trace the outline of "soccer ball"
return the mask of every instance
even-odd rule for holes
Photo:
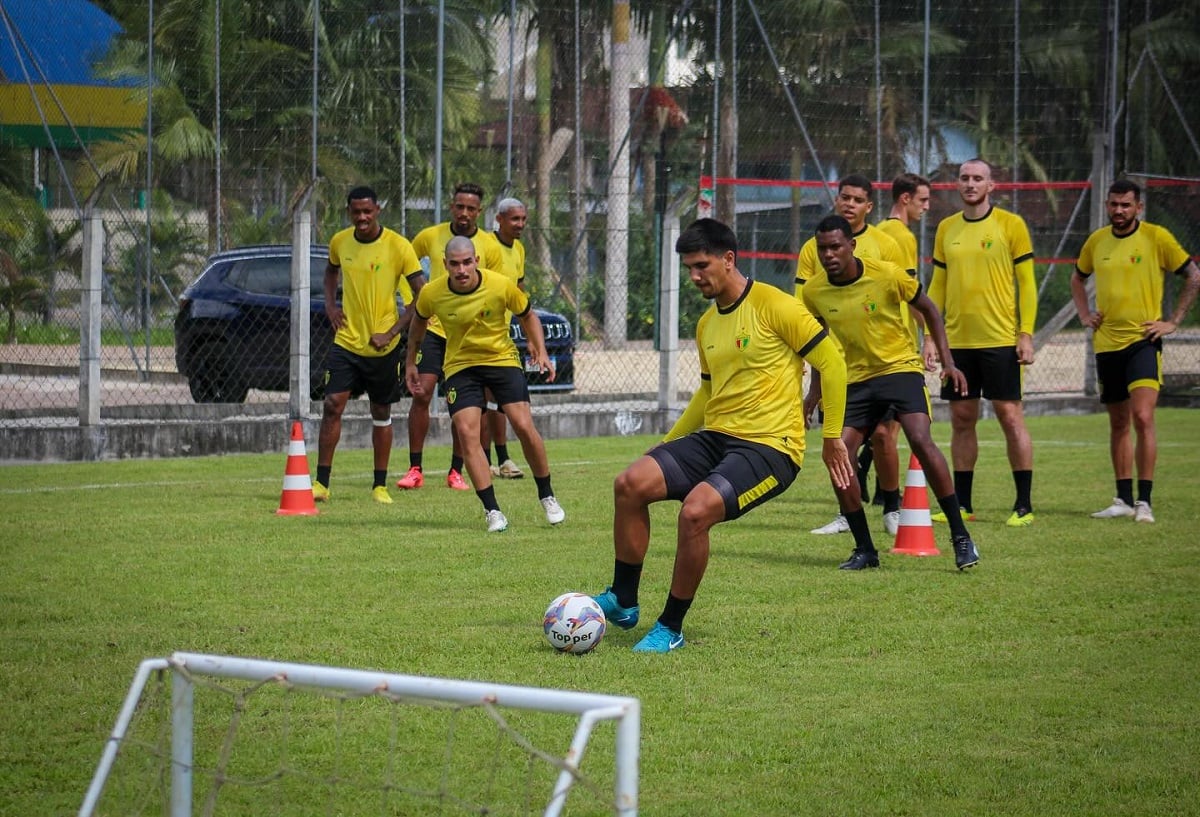
[[[558,651],[579,654],[584,653],[594,648],[601,641],[606,629],[606,621],[603,611],[593,598],[583,593],[569,592],[556,597],[546,609],[543,627],[546,641]]]

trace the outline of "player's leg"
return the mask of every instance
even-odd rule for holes
[[[877,499],[882,499],[884,526],[888,535],[894,536],[897,532],[899,521],[900,499],[900,466],[898,450],[898,439],[901,428],[900,424],[889,414],[887,419],[877,425],[871,436],[871,448],[877,476]]]
[[[850,532],[854,539],[854,548],[849,558],[838,566],[841,570],[859,570],[879,566],[878,554],[871,536],[865,510],[862,503],[861,489],[857,480],[852,480],[846,488],[833,487],[837,497],[841,514],[846,520]],[[842,432],[842,439],[848,451],[855,451],[865,438],[867,426],[857,427],[847,425]],[[848,391],[847,422],[851,420],[851,409]]]
[[[943,381],[940,393],[941,398],[949,402],[951,427],[951,459],[955,489],[962,511],[968,519],[973,519],[973,484],[974,470],[978,455],[978,445],[976,431],[980,409],[980,401],[985,364],[981,349],[951,349],[955,364],[967,379],[968,387],[965,393],[958,393],[949,381]],[[947,522],[946,518],[939,513],[933,515],[933,522]]]
[[[387,472],[393,440],[393,432],[391,412],[391,401],[396,399],[399,391],[400,372],[403,368],[403,346],[397,345],[390,353],[380,358],[370,358],[363,361],[366,378],[366,390],[369,401],[372,421],[373,475],[372,498],[382,504],[391,504],[392,500],[387,491]]]
[[[337,345],[330,350],[325,378],[325,396],[323,402],[322,420],[318,437],[318,455],[316,480],[313,487],[314,498],[317,502],[329,500],[332,463],[336,448],[340,440],[343,413],[352,390],[362,388],[357,363],[359,357]]]
[[[397,481],[397,487],[404,489],[415,489],[423,486],[423,449],[430,425],[431,403],[438,384],[442,378],[442,369],[445,347],[445,339],[427,331],[416,357],[421,393],[412,395],[408,418],[409,468],[406,474]]]
[[[1132,437],[1132,417],[1126,368],[1127,350],[1106,351],[1095,354],[1097,377],[1100,387],[1100,400],[1107,412],[1109,423],[1109,450],[1115,483],[1115,495],[1111,505],[1090,515],[1094,518],[1116,518],[1131,517],[1135,514],[1133,488],[1134,452]]]
[[[1162,380],[1161,351],[1161,342],[1140,341],[1133,346],[1128,364],[1127,375],[1129,381],[1130,407],[1133,429],[1136,439],[1133,456],[1137,472],[1137,495],[1134,520],[1140,522],[1154,522],[1151,503],[1157,453],[1155,411]]]
[[[549,523],[558,524],[565,520],[565,513],[556,499],[551,481],[549,464],[544,442],[534,423],[528,396],[527,384],[522,370],[511,367],[491,367],[488,372],[493,393],[502,411],[501,417],[511,423],[515,433],[520,441],[524,455],[532,471],[539,499]]]

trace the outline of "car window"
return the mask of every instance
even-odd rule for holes
[[[290,296],[291,257],[277,256],[270,257],[243,259],[236,262],[226,279],[229,284],[244,291],[260,294],[280,296]],[[312,255],[310,265],[310,285],[313,297],[322,297],[324,273],[328,257]]]

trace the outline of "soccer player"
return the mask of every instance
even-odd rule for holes
[[[930,435],[931,416],[923,363],[904,318],[906,305],[923,315],[932,342],[940,352],[945,382],[958,393],[966,390],[966,379],[955,367],[939,314],[916,278],[894,264],[876,259],[856,257],[852,226],[843,218],[834,214],[819,222],[815,232],[818,254],[826,275],[814,278],[803,287],[802,298],[807,309],[838,338],[843,348],[848,371],[845,418],[841,436],[847,450],[856,450],[868,433],[889,413],[894,413],[951,527],[951,538],[958,570],[974,566],[980,558],[963,521],[948,465]],[[859,485],[856,480],[846,488],[835,488],[842,514],[847,519],[855,539],[855,549],[840,569],[859,570],[880,566],[862,505]]]
[[[380,209],[375,191],[365,185],[349,191],[347,211],[353,226],[336,233],[329,243],[329,257],[323,280],[325,311],[336,334],[327,362],[322,420],[319,434],[317,474],[313,487],[314,501],[328,501],[333,456],[340,437],[343,413],[351,392],[367,392],[373,424],[374,480],[371,497],[378,503],[392,503],[386,487],[386,474],[393,440],[391,406],[399,381],[403,350],[399,338],[411,318],[411,311],[397,308],[396,295],[399,291],[410,302],[412,290],[423,283],[421,266],[408,240],[378,223]],[[337,298],[339,278],[343,287],[340,307]]]
[[[1081,324],[1093,329],[1096,367],[1101,387],[1101,401],[1108,411],[1110,428],[1110,454],[1116,481],[1116,496],[1110,506],[1091,515],[1096,518],[1133,517],[1136,522],[1154,523],[1151,495],[1158,448],[1154,414],[1161,383],[1162,338],[1175,332],[1200,292],[1200,269],[1169,231],[1140,219],[1143,208],[1140,186],[1129,180],[1117,180],[1108,189],[1106,207],[1111,227],[1096,230],[1083,245],[1071,283],[1072,295]],[[1164,273],[1172,272],[1183,279],[1181,292],[1170,320],[1162,320]],[[1086,280],[1094,275],[1096,310],[1089,308]],[[1135,464],[1137,473],[1137,500],[1133,493],[1133,476]],[[1136,447],[1131,440],[1131,428],[1137,435]]]
[[[915,262],[908,268],[906,258],[899,244],[882,230],[866,221],[873,208],[871,181],[864,176],[852,174],[840,179],[835,205],[835,212],[845,218],[852,226],[861,256],[897,263],[916,274]],[[871,462],[875,461],[879,487],[882,498],[884,528],[889,535],[895,535],[899,524],[900,495],[899,484],[899,460],[895,435],[882,423],[871,435],[859,458],[858,476],[862,493],[866,492],[866,481]],[[813,278],[823,276],[824,272],[817,255],[815,238],[811,238],[801,247],[795,279],[797,299],[804,283]],[[850,528],[845,518],[839,513],[832,521],[811,531],[815,534],[832,534],[848,532]],[[805,406],[805,417],[811,416],[817,401],[810,397]],[[818,382],[816,393],[820,394],[819,383],[820,372],[814,372],[810,382]]]
[[[666,653],[684,646],[683,623],[706,569],[710,550],[710,529],[720,522],[735,519],[788,489],[802,465],[805,446],[804,422],[796,406],[803,370],[801,357],[825,373],[826,392],[822,455],[835,486],[844,487],[855,480],[853,463],[840,437],[844,409],[845,365],[835,344],[795,298],[767,285],[750,281],[736,268],[737,241],[732,229],[713,219],[699,219],[682,232],[674,246],[695,287],[712,303],[699,320],[696,334],[702,384],[662,443],[629,465],[614,481],[614,538],[615,560],[612,584],[596,597],[610,623],[627,630],[639,622],[639,589],[642,569],[650,539],[650,504],[669,499],[680,501],[673,573],[665,608],[651,629],[633,648],[637,652]]]
[[[527,209],[519,199],[511,197],[501,200],[497,205],[495,236],[500,246],[504,263],[500,270],[514,280],[520,289],[524,290],[526,251],[520,239],[527,222]],[[481,426],[481,441],[486,457],[493,442],[496,450],[496,465],[490,466],[493,476],[509,479],[519,479],[525,475],[508,454],[506,417],[489,403],[485,421]]]
[[[444,249],[448,241],[455,236],[463,236],[473,242],[484,268],[499,269],[503,263],[500,246],[493,233],[478,229],[477,221],[485,193],[481,186],[470,182],[458,184],[452,192],[449,221],[423,229],[413,238],[413,246],[418,258],[428,258],[430,283],[445,277]],[[397,488],[414,489],[423,487],[423,448],[430,424],[430,406],[436,386],[443,378],[443,362],[446,350],[446,335],[437,319],[429,323],[422,348],[415,350],[423,384],[420,394],[413,392],[408,421],[410,469],[397,482]],[[463,461],[462,444],[452,423],[452,457],[445,484],[453,490],[470,490],[462,476]]]
[[[495,498],[492,476],[480,442],[480,424],[486,402],[485,391],[490,391],[499,407],[512,424],[533,474],[544,515],[551,524],[560,524],[566,517],[553,492],[548,461],[543,440],[534,425],[525,375],[509,330],[508,312],[516,315],[526,336],[530,361],[553,381],[554,371],[546,352],[541,325],[525,293],[501,273],[479,267],[475,246],[467,236],[454,236],[445,246],[444,265],[449,274],[429,282],[417,295],[406,360],[407,383],[414,396],[431,386],[418,366],[417,352],[430,321],[436,316],[445,332],[444,387],[453,426],[457,429],[468,474],[484,509],[488,532],[506,531],[508,523]]]
[[[956,184],[964,209],[940,222],[936,231],[929,296],[943,316],[954,364],[965,374],[969,388],[963,393],[944,382],[940,397],[950,402],[952,430],[951,451],[956,491],[962,512],[973,519],[973,478],[978,455],[977,427],[981,396],[989,399],[1004,435],[1016,494],[1012,512],[1005,524],[1011,527],[1026,527],[1035,521],[1031,499],[1033,448],[1022,411],[1022,366],[1034,364],[1033,334],[1037,305],[1032,243],[1028,229],[1022,217],[992,205],[989,197],[994,187],[990,164],[979,158],[961,164]],[[923,347],[927,365],[933,366],[939,353],[928,336]],[[947,521],[941,514],[933,515],[935,521]]]

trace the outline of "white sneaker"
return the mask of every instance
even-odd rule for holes
[[[836,534],[849,532],[850,527],[845,516],[839,513],[832,521],[825,525],[811,530],[810,533],[819,535]]]
[[[564,521],[565,517],[565,512],[561,507],[554,496],[549,496],[540,500],[545,511],[548,522],[554,526]]]
[[[1139,500],[1134,502],[1134,522],[1154,523],[1155,519],[1150,504],[1143,501]]]
[[[884,528],[888,536],[893,536],[897,535],[900,523],[900,519],[901,515],[899,511],[885,512],[883,515]]]
[[[500,478],[500,470],[499,466],[495,465],[490,465],[489,468],[491,475],[496,478]]]
[[[515,462],[510,459],[507,459],[499,465],[497,470],[499,477],[507,479],[521,479],[524,475],[522,470],[517,466]]]
[[[1135,515],[1135,507],[1131,507],[1118,497],[1115,497],[1111,505],[1100,511],[1091,514],[1091,517],[1099,519],[1108,518],[1130,517]]]
[[[487,529],[489,533],[506,531],[508,525],[508,521],[503,513],[499,510],[489,510],[485,512],[485,517],[487,524]]]

